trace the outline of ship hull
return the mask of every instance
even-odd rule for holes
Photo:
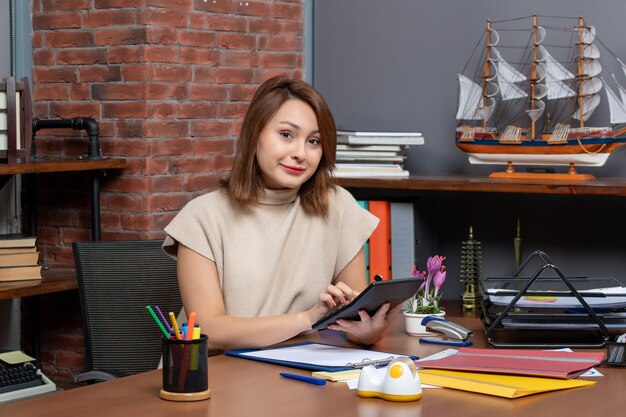
[[[566,166],[572,163],[579,166],[603,166],[612,152],[626,144],[626,137],[599,137],[580,139],[570,139],[563,143],[551,144],[544,140],[527,141],[511,144],[504,144],[494,139],[479,139],[472,142],[461,141],[456,137],[456,146],[468,154],[470,164],[506,164],[510,163],[524,165],[545,165]]]

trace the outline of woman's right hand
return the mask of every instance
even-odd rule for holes
[[[342,282],[338,282],[336,285],[328,285],[325,291],[318,296],[318,301],[314,307],[307,311],[310,323],[312,325],[320,319],[327,315],[329,311],[338,308],[351,302],[360,293],[351,288],[346,284]]]

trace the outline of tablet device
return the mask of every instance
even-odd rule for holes
[[[321,330],[326,329],[329,324],[335,323],[337,319],[360,320],[358,313],[359,310],[364,309],[368,314],[372,315],[386,302],[390,302],[390,307],[392,308],[412,297],[417,291],[423,280],[412,278],[405,279],[396,279],[384,281],[376,281],[372,283],[364,290],[351,302],[337,310],[331,310],[328,315],[321,319],[312,326],[312,330]]]

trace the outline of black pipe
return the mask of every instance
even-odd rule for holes
[[[89,140],[88,159],[96,159],[100,158],[99,136],[99,125],[95,119],[86,117],[77,117],[70,119],[41,119],[37,118],[33,119],[33,136],[35,136],[38,130],[56,128],[70,128],[74,130],[83,130],[87,133]],[[32,147],[34,152],[35,141],[33,141]]]

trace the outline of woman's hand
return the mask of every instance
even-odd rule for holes
[[[334,324],[329,325],[328,328],[345,332],[348,336],[349,340],[364,345],[370,345],[379,341],[383,336],[390,323],[392,322],[402,308],[402,303],[390,310],[390,304],[387,302],[380,307],[372,317],[364,310],[359,310],[360,321],[340,319]]]
[[[313,324],[323,317],[327,315],[329,311],[347,304],[351,302],[359,293],[351,288],[346,284],[342,282],[339,282],[335,285],[328,285],[324,293],[320,294],[318,298],[318,301],[315,306],[306,312],[309,317],[311,324]]]

